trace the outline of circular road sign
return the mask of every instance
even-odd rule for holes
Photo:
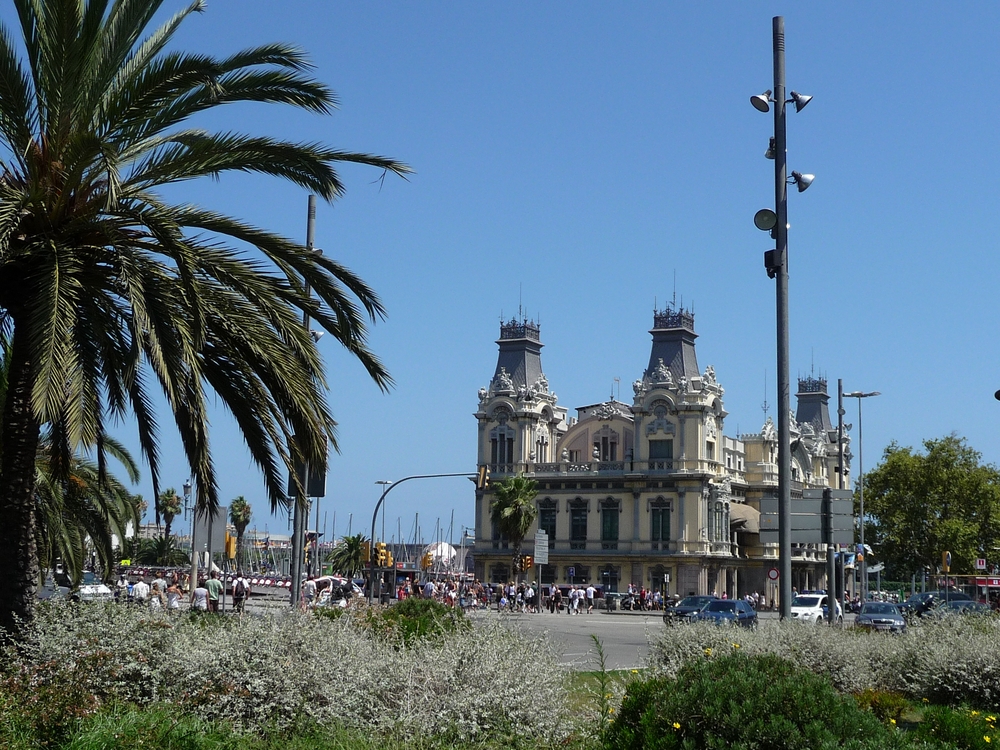
[[[767,575],[768,575],[769,580],[773,581],[777,581],[779,577],[779,569],[771,567],[768,571]]]

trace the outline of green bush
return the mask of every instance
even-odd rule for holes
[[[854,696],[860,709],[872,712],[882,723],[898,723],[903,713],[909,705],[906,697],[893,691],[867,689]]]
[[[990,750],[1000,743],[1000,733],[996,728],[997,714],[965,708],[954,709],[942,706],[929,706],[923,711],[922,720],[913,729],[913,738],[933,742],[942,743],[942,746],[962,750]]]
[[[370,623],[373,628],[388,635],[402,638],[403,643],[409,646],[419,639],[431,638],[448,633],[454,633],[470,624],[461,609],[449,606],[433,600],[416,598],[407,598],[388,608],[368,610],[372,618]]]
[[[906,746],[905,738],[898,731],[883,726],[873,714],[860,710],[852,698],[838,694],[829,681],[780,658],[769,655],[751,657],[735,654],[712,659],[706,658],[686,664],[674,679],[659,678],[630,685],[619,713],[607,733],[605,743],[610,750],[667,750],[673,748],[767,748],[771,750],[803,750],[847,747],[883,749]]]

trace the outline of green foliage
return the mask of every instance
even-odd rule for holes
[[[177,47],[177,29],[205,4],[193,1],[167,17],[160,12],[164,0],[19,1],[16,28],[3,27],[0,40],[0,332],[10,343],[6,405],[0,426],[4,459],[0,493],[9,520],[0,530],[0,626],[12,633],[31,618],[38,561],[16,559],[31,549],[35,479],[33,465],[43,427],[51,429],[53,463],[64,471],[78,451],[94,450],[101,471],[106,463],[108,426],[134,416],[140,448],[158,496],[162,424],[174,425],[197,485],[197,504],[202,512],[218,507],[216,464],[211,456],[209,412],[215,402],[224,405],[238,424],[274,510],[286,501],[285,477],[300,462],[322,467],[337,439],[322,359],[302,320],[303,312],[358,360],[381,389],[389,388],[392,378],[368,344],[368,327],[386,314],[378,295],[359,277],[333,259],[269,231],[191,203],[180,183],[249,173],[276,177],[333,202],[345,189],[334,166],[348,161],[403,175],[411,170],[390,158],[234,131],[210,111],[232,104],[279,104],[309,113],[330,114],[336,102],[333,92],[309,76],[309,62],[301,50],[285,44],[264,44],[219,56],[185,53]],[[168,415],[154,413],[161,397]]]
[[[355,535],[342,537],[341,542],[326,556],[326,561],[331,563],[333,572],[352,579],[363,570],[367,561],[363,553],[363,545],[368,539],[361,533]]]
[[[537,493],[537,483],[520,475],[501,480],[493,485],[494,498],[490,506],[491,520],[496,526],[501,536],[509,541],[513,550],[512,569],[514,573],[519,572],[522,541],[533,523],[537,514],[537,509],[533,503]]]
[[[937,706],[929,706],[923,711],[922,720],[912,729],[914,737],[925,741],[942,743],[947,747],[962,750],[992,750],[1000,740],[1000,733],[996,730],[997,714],[967,708],[955,709]]]
[[[630,685],[620,712],[606,735],[606,747],[615,750],[646,750],[676,748],[767,748],[771,750],[801,750],[849,746],[889,748],[903,744],[871,714],[861,711],[851,698],[838,694],[829,681],[775,656],[748,657],[738,654],[695,661],[684,667],[675,679],[659,678]]]
[[[175,537],[169,536],[158,536],[153,538],[139,540],[138,549],[133,559],[137,563],[147,565],[177,566],[190,564],[190,558],[187,552],[179,547]]]
[[[924,454],[894,443],[887,447],[881,465],[865,475],[865,510],[871,521],[866,527],[866,536],[888,568],[888,576],[903,581],[926,566],[935,571],[945,550],[952,552],[952,574],[972,574],[976,558],[987,557],[1000,538],[1000,473],[995,466],[981,464],[981,454],[967,445],[965,439],[954,435],[923,442]]]
[[[370,625],[374,631],[395,638],[401,638],[404,645],[411,646],[418,640],[430,638],[438,638],[445,634],[450,634],[471,626],[461,609],[432,600],[412,597],[403,600],[388,608],[367,610]]]
[[[161,516],[163,518],[165,526],[164,536],[169,537],[173,519],[183,512],[183,501],[174,488],[168,488],[160,493],[157,498],[156,509],[156,516],[158,521]]]
[[[909,706],[909,702],[906,697],[897,692],[884,690],[875,690],[870,688],[854,695],[855,700],[859,708],[872,713],[883,723],[898,723],[902,716]]]

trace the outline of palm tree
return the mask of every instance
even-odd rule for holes
[[[155,29],[149,27],[163,0],[15,0],[23,53],[6,27],[0,27],[0,335],[10,341],[8,396],[2,418],[0,484],[0,626],[12,633],[32,616],[38,570],[34,507],[35,463],[43,428],[49,429],[52,470],[67,477],[72,455],[93,448],[100,476],[104,473],[107,424],[134,415],[143,457],[150,467],[154,496],[159,496],[160,440],[153,388],[162,392],[196,481],[199,512],[212,514],[218,506],[217,482],[209,444],[208,406],[216,399],[232,413],[262,474],[273,510],[285,502],[284,477],[299,462],[323,468],[336,435],[319,353],[301,320],[304,312],[356,357],[379,387],[387,390],[392,380],[367,343],[367,326],[385,316],[382,304],[368,284],[334,260],[266,230],[199,206],[169,203],[160,188],[230,172],[252,172],[280,177],[332,201],[345,189],[333,166],[339,162],[363,163],[404,175],[409,168],[388,158],[231,132],[212,133],[186,124],[191,117],[233,102],[276,103],[325,114],[335,106],[333,91],[307,75],[308,61],[300,50],[281,44],[262,45],[219,58],[167,50],[181,23],[204,5],[196,0]]]
[[[356,535],[343,537],[341,541],[326,557],[326,562],[332,564],[333,572],[350,579],[360,574],[368,561],[364,554],[363,547],[368,540],[362,533]]]
[[[146,565],[179,566],[190,564],[190,556],[178,546],[175,539],[164,535],[148,539],[140,539],[138,550],[134,561]]]
[[[238,496],[231,501],[229,507],[230,521],[235,527],[237,534],[237,568],[242,570],[244,566],[243,541],[245,531],[252,517],[252,507],[246,500],[244,496]]]
[[[57,559],[61,560],[70,578],[77,584],[81,580],[87,561],[87,551],[93,551],[105,578],[109,578],[116,568],[114,538],[125,539],[130,526],[137,527],[140,517],[136,498],[115,476],[105,475],[103,479],[95,462],[83,456],[74,456],[69,467],[69,476],[65,478],[53,472],[45,450],[41,450],[36,468],[35,496],[36,500],[36,536],[40,571],[53,570]],[[138,468],[130,455],[118,442],[108,438],[107,449],[124,467],[133,484],[139,480]]]
[[[515,575],[520,572],[521,562],[521,545],[538,512],[533,501],[537,494],[536,482],[520,475],[503,480],[494,485],[494,498],[490,505],[491,519],[496,526],[501,536],[509,541],[513,548],[512,571]]]
[[[173,519],[183,511],[183,503],[181,498],[176,492],[175,488],[168,488],[159,494],[157,505],[157,516],[163,518],[165,526],[164,536],[169,538]]]

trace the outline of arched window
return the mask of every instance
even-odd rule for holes
[[[594,453],[594,457],[598,460],[605,462],[618,461],[619,434],[606,425],[600,430],[594,433],[593,439]]]

